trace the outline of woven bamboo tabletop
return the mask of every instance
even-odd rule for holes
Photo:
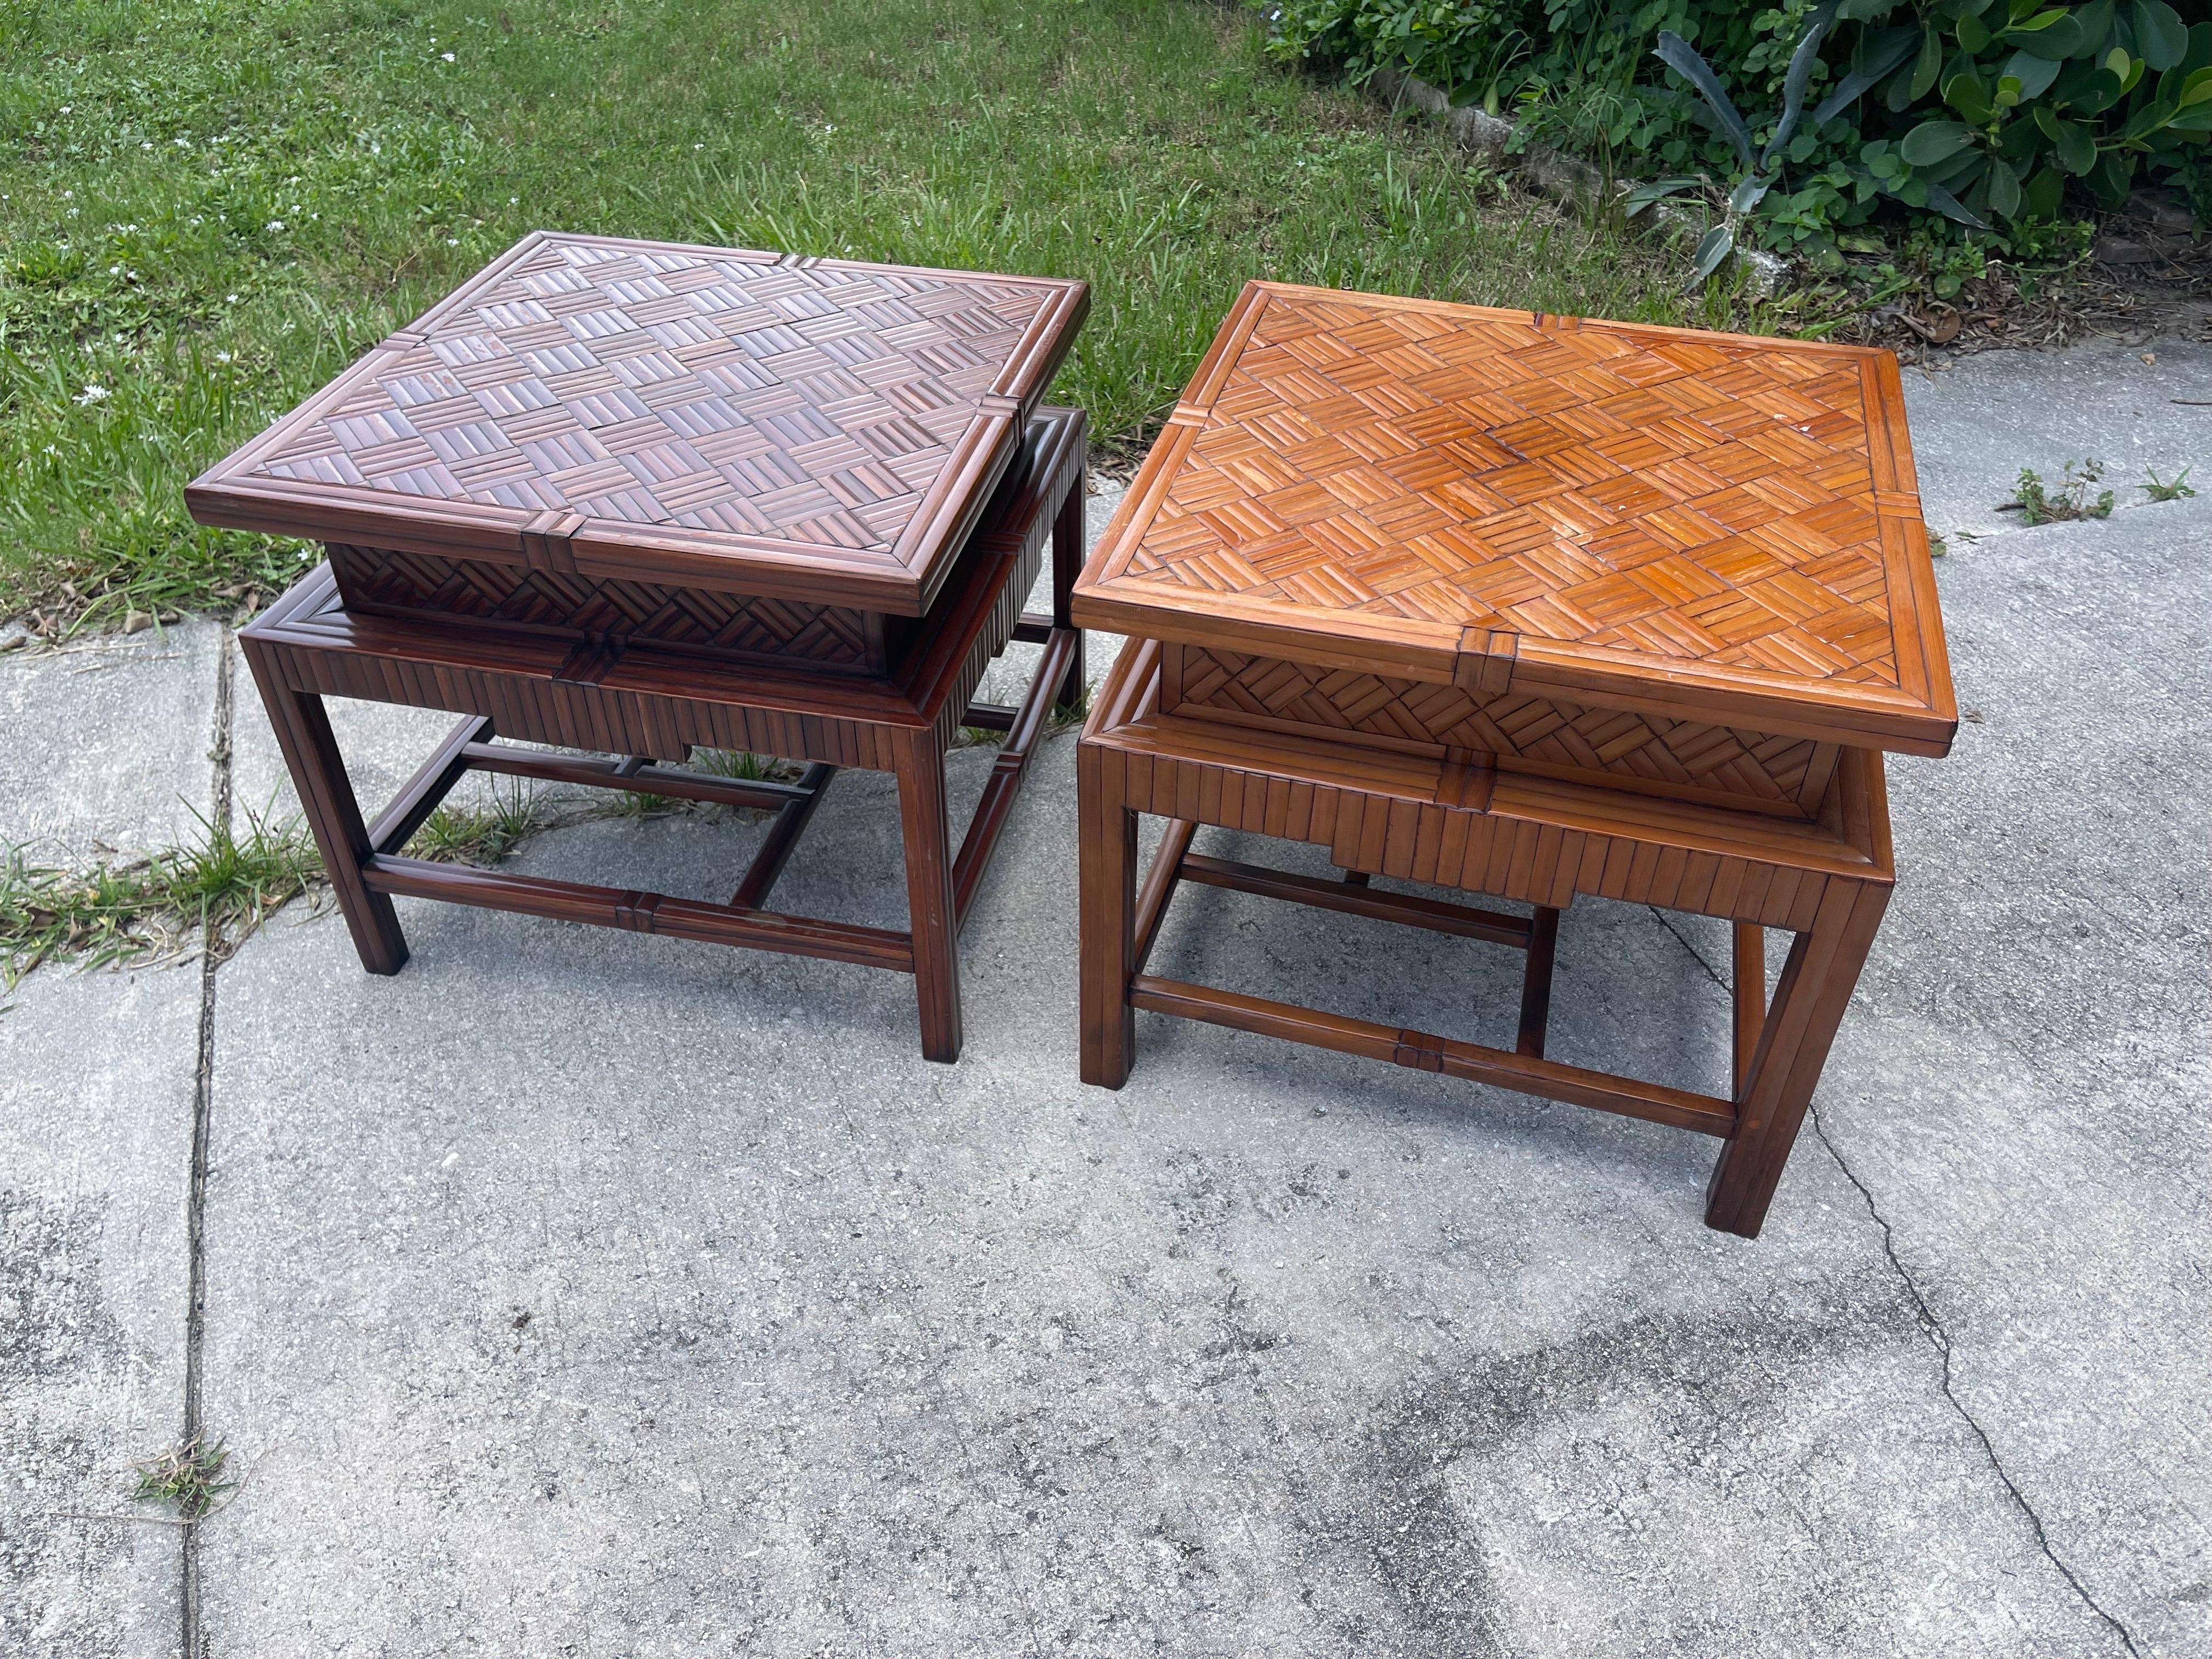
[[[1956,714],[1895,363],[1887,353],[1255,283],[1248,286],[1095,552],[1075,602],[1083,625],[1494,692],[1511,690],[1922,753],[1945,751]]]
[[[995,276],[540,232],[533,234],[290,415],[192,483],[186,500],[201,521],[438,555],[471,554],[599,576],[657,580],[917,615],[927,608],[1085,318],[1089,292],[1082,282]]]

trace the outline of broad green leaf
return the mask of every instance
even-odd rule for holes
[[[2085,33],[2073,15],[2063,10],[2050,10],[2001,31],[2002,38],[2010,44],[2039,56],[2062,59],[2073,54],[2081,45]]]
[[[1911,85],[1911,100],[1916,103],[1935,86],[1942,67],[1942,50],[1940,34],[1931,27],[1925,31],[1920,55],[1913,70]]]
[[[2105,50],[2108,43],[2112,43],[2115,8],[2114,0],[2091,0],[2088,4],[2075,9],[2069,16],[2077,38],[2067,55],[2077,58],[2093,58]]]
[[[1954,221],[1978,229],[1989,229],[1988,224],[1965,207],[1956,198],[1939,185],[1928,183],[1925,186],[1925,204]]]
[[[1773,181],[1771,178],[1762,179],[1756,177],[1747,177],[1740,182],[1731,192],[1729,200],[1729,210],[1740,216],[1749,215],[1767,194]]]
[[[1953,121],[1926,121],[1905,135],[1899,147],[1899,153],[1904,160],[1916,167],[1931,166],[1959,154],[1974,141],[1972,131],[1962,123]]]
[[[2064,103],[2075,115],[2086,116],[2097,114],[2110,107],[2125,94],[2126,84],[2108,68],[2100,68]]]
[[[2189,32],[2178,14],[2163,0],[2135,0],[2133,13],[2136,49],[2150,69],[2165,70],[2181,63],[2189,48]]]
[[[2189,33],[2189,46],[2182,64],[2177,67],[2185,73],[2207,66],[2212,66],[2212,21],[2193,25]]]
[[[2037,57],[2026,52],[2015,52],[2004,65],[2002,75],[2018,81],[2021,100],[2032,100],[2041,95],[2057,77],[2061,65],[2057,61]]]
[[[2025,204],[2029,216],[2045,219],[2055,217],[2063,205],[2065,186],[2065,175],[2057,167],[2046,167],[2039,171],[2027,185],[2025,193]]]
[[[2039,125],[2052,138],[2057,156],[2068,171],[2078,176],[2086,175],[2096,161],[2096,149],[2091,131],[2086,125],[2053,116],[2039,106],[2034,113]]]
[[[1995,111],[1988,91],[1972,72],[1965,72],[1952,77],[1943,87],[1944,100],[1970,124],[1979,125],[1988,121]]]
[[[1990,30],[1976,16],[1960,16],[1955,23],[1954,33],[1961,48],[1970,53],[1977,53],[1988,46],[1994,37]]]
[[[2023,192],[2017,175],[2008,164],[1999,161],[1992,164],[1989,176],[1988,203],[1991,212],[2008,220],[2018,216],[2022,202]]]
[[[2186,109],[2212,99],[2212,65],[2194,71],[2184,81],[2175,100],[2178,108]]]
[[[2136,110],[2123,128],[2120,135],[2124,141],[2145,137],[2166,126],[2177,112],[2175,106],[2158,101],[2154,101]]]
[[[1831,120],[1920,49],[1920,44],[1909,32],[1899,31],[1880,49],[1868,58],[1863,68],[1847,74],[1814,111],[1810,121],[1815,130]],[[1930,30],[1925,39],[1933,42],[1936,38]],[[1940,49],[1936,60],[1940,65]]]

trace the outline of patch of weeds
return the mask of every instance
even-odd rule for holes
[[[777,781],[786,768],[778,758],[747,751],[728,751],[696,747],[690,754],[688,763],[693,769],[708,775],[742,781]]]
[[[682,813],[690,811],[695,804],[684,799],[647,793],[625,790],[617,793],[612,812],[614,816],[640,820]]]
[[[2191,469],[2185,465],[2172,481],[2160,480],[2155,469],[2147,469],[2147,478],[2142,487],[2152,501],[2165,502],[2194,496],[2197,493],[2186,481]]]
[[[1073,705],[1064,707],[1055,702],[1048,715],[1047,735],[1056,735],[1070,727],[1079,726],[1087,718],[1090,709],[1090,688],[1086,684]]]
[[[1929,532],[1928,538],[1930,555],[1934,557],[1947,556],[1948,550],[1947,538],[1940,533]]]
[[[2032,469],[2023,468],[2019,477],[2017,499],[1998,509],[2021,511],[2025,525],[2034,526],[2047,523],[2109,518],[2115,503],[2115,493],[2109,489],[2101,490],[2092,501],[2088,491],[2102,479],[2101,464],[2092,458],[2066,465],[2058,485],[2053,489]]]
[[[197,1437],[135,1467],[139,1483],[132,1496],[137,1501],[161,1504],[173,1507],[182,1520],[197,1521],[212,1512],[223,1494],[235,1489],[238,1482],[222,1478],[229,1454],[222,1442],[206,1443]]]
[[[274,825],[250,812],[243,837],[203,820],[196,843],[120,866],[101,865],[88,872],[32,864],[16,847],[0,858],[0,981],[10,985],[46,959],[77,959],[85,968],[111,965],[178,950],[195,927],[214,949],[232,949],[269,914],[307,889],[321,875],[319,854],[296,820]]]
[[[483,866],[495,865],[542,823],[534,792],[519,779],[505,795],[495,787],[488,805],[462,807],[440,805],[410,841],[406,850],[410,855],[432,860]]]

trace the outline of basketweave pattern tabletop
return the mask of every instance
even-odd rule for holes
[[[1048,296],[1037,284],[841,266],[750,263],[714,252],[556,240],[447,310],[415,342],[258,462],[257,474],[525,509],[568,509],[599,520],[726,531],[867,550],[892,545]]]
[[[1316,611],[1448,623],[1544,640],[1817,680],[1899,684],[1881,518],[1918,520],[1908,458],[1889,488],[1876,488],[1869,387],[1857,356],[1774,342],[1269,288],[1212,394],[1176,416],[1198,428],[1149,523],[1103,572]]]
[[[916,615],[925,611],[1088,312],[1085,283],[536,232],[284,418],[191,483],[185,501],[200,522],[443,556],[477,556],[610,580],[644,579]]]

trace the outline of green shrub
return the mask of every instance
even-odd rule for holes
[[[1456,100],[1514,105],[1527,132],[1627,170],[1703,175],[1722,191],[1747,177],[1741,144],[1694,83],[1653,55],[1659,35],[1670,31],[1695,49],[1740,110],[1771,112],[1763,126],[1747,123],[1751,149],[1763,153],[1774,136],[1793,53],[1813,33],[1802,119],[1760,171],[1772,170],[1753,222],[1766,245],[1832,258],[1839,249],[1872,249],[1880,226],[1943,222],[2008,252],[2036,242],[2055,221],[2121,204],[2140,179],[2172,184],[2186,193],[2201,221],[2212,214],[2212,27],[2204,0],[2179,0],[2199,20],[2189,24],[2169,0],[1288,0],[1270,8],[1278,56],[1339,63],[1357,77],[1393,64],[1450,90]]]

